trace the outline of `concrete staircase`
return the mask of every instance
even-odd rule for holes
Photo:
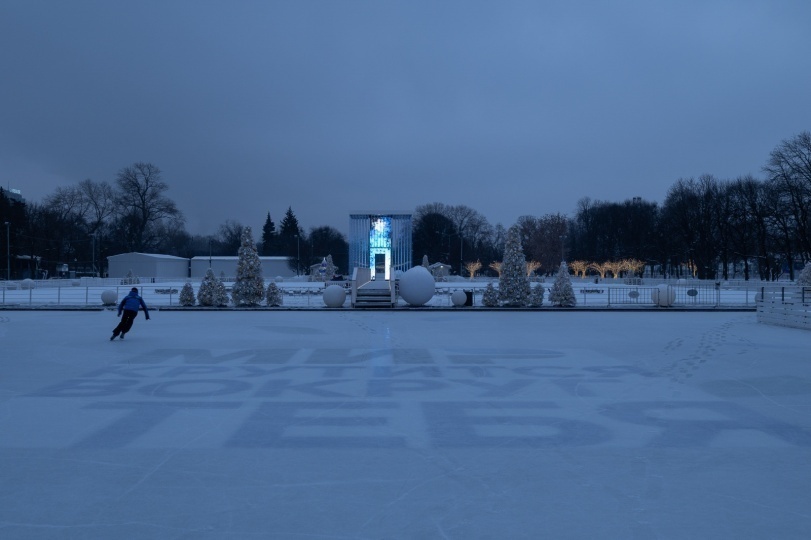
[[[394,302],[392,298],[391,282],[383,280],[379,281],[370,281],[360,286],[357,290],[355,301],[353,307],[358,308],[394,308]]]

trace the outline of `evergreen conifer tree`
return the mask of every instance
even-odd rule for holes
[[[800,273],[797,280],[797,285],[805,287],[811,287],[811,261],[808,261]]]
[[[549,301],[553,306],[562,307],[574,307],[576,304],[576,299],[569,274],[568,267],[565,262],[562,262],[554,281],[553,286],[550,292]]]
[[[427,255],[424,255],[422,261],[422,266],[425,268],[430,270],[429,267],[429,260]]]
[[[482,298],[482,302],[484,306],[489,307],[497,307],[499,304],[498,292],[491,281],[486,287]]]
[[[271,281],[268,286],[266,293],[267,305],[273,307],[281,306],[283,303],[283,298],[282,291],[274,281]]]
[[[195,302],[195,297],[193,287],[190,282],[185,283],[180,292],[179,298],[179,302],[181,306],[187,307],[194,306]]]
[[[241,244],[238,253],[238,262],[236,279],[232,289],[232,298],[235,306],[245,305],[250,306],[259,305],[264,298],[265,290],[261,264],[253,239],[251,227],[245,226],[242,233]]]
[[[523,306],[527,304],[530,291],[530,284],[526,272],[526,261],[520,238],[520,230],[518,226],[513,226],[508,230],[499,282],[498,296],[502,304],[508,306]]]
[[[541,307],[543,304],[544,294],[545,292],[543,283],[539,283],[532,289],[530,294],[528,303],[530,307]]]
[[[289,206],[280,224],[279,240],[280,246],[280,254],[289,257],[288,265],[291,269],[295,270],[297,275],[302,271],[304,265],[301,264],[300,255],[300,248],[301,244],[306,244],[303,232],[295,215]]]
[[[269,212],[268,212],[266,220],[262,230],[262,256],[269,256],[276,255],[278,251],[276,229],[273,221]]]
[[[212,269],[209,268],[204,276],[197,294],[198,303],[202,306],[216,307],[228,305],[228,301],[227,292],[225,286],[221,280],[216,277]]]

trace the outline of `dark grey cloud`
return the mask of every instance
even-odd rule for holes
[[[0,1],[0,182],[37,201],[57,187],[89,178],[112,181],[119,169],[136,161],[150,161],[162,169],[172,197],[186,214],[190,232],[209,233],[228,218],[259,228],[268,210],[277,220],[290,205],[305,227],[328,224],[345,231],[350,211],[412,210],[416,205],[435,201],[472,206],[493,221],[509,225],[522,214],[570,213],[582,196],[614,201],[636,196],[661,201],[676,179],[708,173],[724,178],[758,172],[778,142],[810,127],[811,4],[802,0],[778,2],[318,2],[72,2]]]

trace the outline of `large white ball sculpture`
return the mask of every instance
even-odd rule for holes
[[[462,290],[455,290],[451,296],[451,300],[454,306],[459,307],[464,306],[467,300],[467,294]]]
[[[117,294],[115,290],[106,290],[101,293],[101,300],[104,305],[112,305],[116,304],[117,300]]]
[[[346,299],[346,293],[345,288],[339,285],[330,285],[324,290],[323,297],[324,304],[328,307],[333,308],[342,307]]]
[[[651,290],[651,299],[656,306],[663,307],[670,307],[675,301],[675,290],[671,285],[663,284]]]
[[[420,306],[425,304],[434,296],[435,288],[435,283],[433,275],[427,269],[422,266],[415,266],[404,273],[400,279],[399,286],[400,296],[409,304],[413,306]]]

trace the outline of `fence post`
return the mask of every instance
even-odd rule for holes
[[[33,287],[29,288],[29,307],[32,306],[32,299]]]
[[[785,287],[781,287],[781,302],[785,303]]]
[[[89,286],[86,286],[86,292],[85,305],[88,305],[89,301]]]
[[[57,305],[61,305],[61,286],[58,286],[57,288],[58,292],[57,299]]]

